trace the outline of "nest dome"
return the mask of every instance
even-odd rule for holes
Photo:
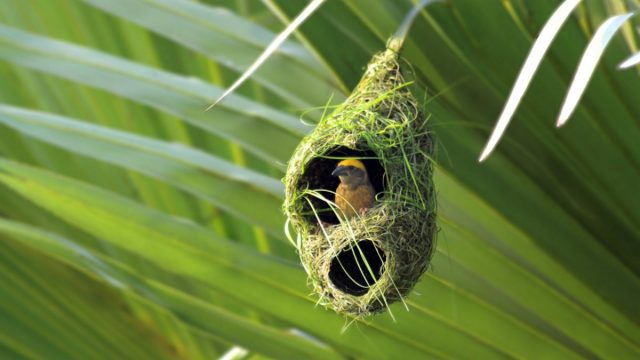
[[[320,295],[320,303],[344,314],[363,316],[382,311],[392,303],[406,296],[428,267],[434,246],[434,238],[437,230],[435,192],[432,180],[434,142],[424,114],[401,74],[396,52],[387,50],[374,56],[360,82],[348,99],[320,122],[313,132],[302,141],[291,158],[284,181],[286,190],[284,210],[297,236],[296,244],[303,265],[315,290]],[[330,174],[338,162],[347,158],[354,158],[363,161],[376,195],[375,205],[365,213],[346,220],[341,214],[334,201],[339,180]]]

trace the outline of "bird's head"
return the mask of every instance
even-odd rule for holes
[[[364,164],[360,160],[354,159],[346,159],[339,162],[336,167],[330,175],[339,177],[342,183],[351,186],[355,186],[368,183],[368,178],[366,169]]]

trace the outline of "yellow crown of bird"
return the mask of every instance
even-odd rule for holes
[[[363,170],[367,170],[366,169],[364,165],[360,160],[354,159],[346,159],[341,161],[340,161],[337,166],[341,166],[345,167],[352,166],[359,169]]]

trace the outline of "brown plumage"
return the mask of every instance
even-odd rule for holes
[[[369,179],[365,166],[361,161],[354,159],[347,159],[338,163],[337,167],[332,173],[333,176],[339,176],[340,182],[336,190],[335,203],[342,211],[347,219],[351,218],[357,214],[364,214],[367,210],[373,206],[375,199],[375,191]]]

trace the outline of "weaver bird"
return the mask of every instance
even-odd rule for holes
[[[369,208],[373,206],[375,198],[375,191],[369,179],[367,171],[364,165],[361,161],[354,159],[347,159],[339,162],[331,175],[339,177],[340,183],[336,190],[335,202],[347,219],[352,217],[359,213],[363,214],[367,212]]]

